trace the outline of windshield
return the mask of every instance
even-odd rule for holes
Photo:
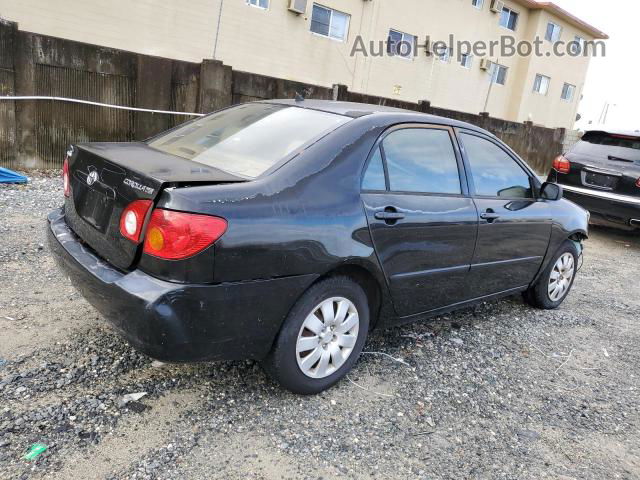
[[[351,119],[347,116],[283,105],[260,103],[253,103],[230,108],[201,118],[151,140],[148,145],[158,150],[178,156],[246,178],[255,178],[302,147],[320,138]]]
[[[585,134],[580,142],[578,142],[572,150],[573,153],[604,157],[610,160],[615,160],[633,162],[640,162],[640,138],[632,136],[611,134],[604,132],[592,131]]]

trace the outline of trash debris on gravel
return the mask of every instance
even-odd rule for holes
[[[49,446],[39,443],[35,443],[29,448],[28,452],[24,455],[23,459],[31,461],[34,460],[47,450]]]
[[[122,407],[126,405],[130,402],[136,402],[149,393],[146,392],[138,392],[140,393],[135,393],[127,394],[122,397],[118,403],[119,406]]]

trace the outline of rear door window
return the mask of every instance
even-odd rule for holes
[[[411,192],[441,194],[462,194],[457,160],[449,131],[444,129],[409,128],[391,132],[382,143],[389,179],[389,190],[397,192]]]
[[[364,176],[362,185],[362,189],[365,190],[382,191],[386,190],[386,184],[383,161],[379,146],[375,152],[370,161]]]
[[[284,105],[261,103],[251,103],[216,112],[152,139],[148,144],[153,148],[246,178],[256,178],[278,163],[349,121],[350,117],[320,111]]]
[[[533,198],[530,176],[526,172],[507,152],[491,141],[471,134],[462,133],[461,137],[467,156],[471,171],[472,178],[476,194],[482,196],[506,198]]]

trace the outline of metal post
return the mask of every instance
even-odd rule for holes
[[[218,42],[219,35],[221,23],[221,19],[223,8],[224,0],[220,0],[220,8],[219,10],[217,23],[216,34],[213,53],[213,59],[216,59],[216,57]]]
[[[490,83],[485,102],[483,112],[487,112],[489,102],[494,82],[494,76],[497,70],[499,59],[495,59],[497,60],[493,63],[496,67],[497,68],[492,71],[490,69],[489,77],[490,75]]]

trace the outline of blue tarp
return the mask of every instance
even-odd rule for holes
[[[8,169],[0,167],[0,183],[27,183],[28,181],[27,177],[26,177]]]

